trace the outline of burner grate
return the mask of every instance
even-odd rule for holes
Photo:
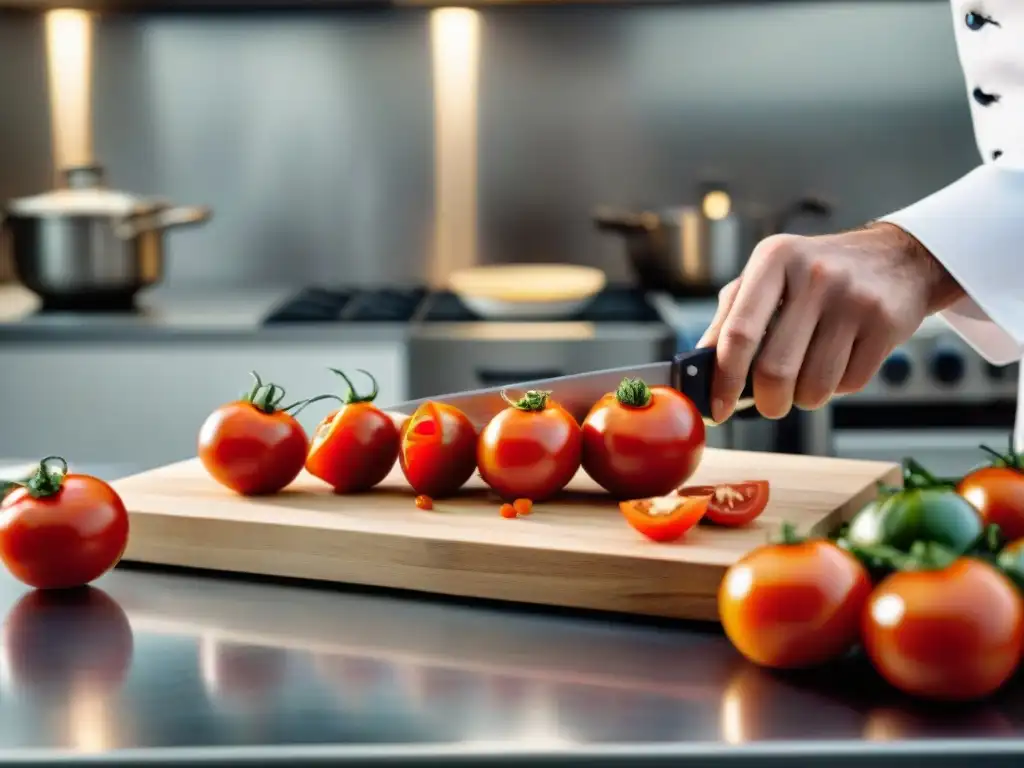
[[[303,290],[297,295],[289,299],[273,310],[263,323],[270,325],[300,323],[327,323],[339,321],[342,313],[352,299],[353,291],[311,288]]]
[[[394,322],[407,323],[412,319],[427,294],[427,290],[423,288],[407,288],[389,289],[360,290],[356,294],[344,319],[349,322]]]

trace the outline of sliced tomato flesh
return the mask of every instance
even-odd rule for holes
[[[704,521],[721,526],[734,527],[746,525],[758,517],[766,508],[770,494],[769,482],[765,480],[751,480],[742,482],[710,486],[690,486],[677,489],[676,494],[682,497],[711,496]]]
[[[439,411],[434,403],[428,402],[423,406],[426,412],[409,425],[405,435],[405,439],[412,442],[436,442],[442,439],[443,425]]]
[[[639,532],[650,539],[660,542],[668,542],[677,540],[698,523],[708,510],[711,495],[674,495],[626,501],[619,503],[620,510],[629,524]]]
[[[324,443],[333,431],[339,416],[343,409],[338,409],[330,413],[322,419],[315,429],[311,443],[309,454],[311,455],[316,452]]]

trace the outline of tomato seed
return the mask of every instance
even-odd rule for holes
[[[533,504],[532,500],[525,498],[515,499],[513,503],[513,507],[517,514],[523,516],[531,514]]]
[[[500,515],[504,518],[509,519],[515,518],[517,514],[516,510],[512,504],[504,503],[506,504],[502,504],[499,510]]]
[[[415,505],[418,509],[425,510],[433,510],[433,501],[430,496],[420,495],[415,498]]]

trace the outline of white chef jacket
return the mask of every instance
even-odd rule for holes
[[[954,183],[916,203],[880,219],[901,227],[924,245],[962,287],[967,295],[940,315],[978,353],[993,364],[1007,364],[1024,358],[1024,0],[952,0],[956,43],[970,101],[974,132],[984,163]],[[1024,376],[1018,384],[1018,403],[1014,436],[1015,450],[1024,451]]]

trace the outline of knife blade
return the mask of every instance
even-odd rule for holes
[[[508,405],[502,396],[503,391],[513,398],[524,391],[539,390],[550,392],[551,400],[565,408],[581,423],[593,405],[604,395],[615,391],[623,378],[640,378],[650,386],[669,386],[683,393],[694,403],[706,424],[715,425],[711,417],[711,391],[715,370],[715,348],[707,347],[677,354],[671,360],[648,364],[615,368],[421,398],[389,406],[386,410],[409,416],[421,405],[428,402],[441,402],[455,407],[464,413],[477,428],[481,428]],[[752,377],[748,375],[736,410],[743,410],[753,405]]]

